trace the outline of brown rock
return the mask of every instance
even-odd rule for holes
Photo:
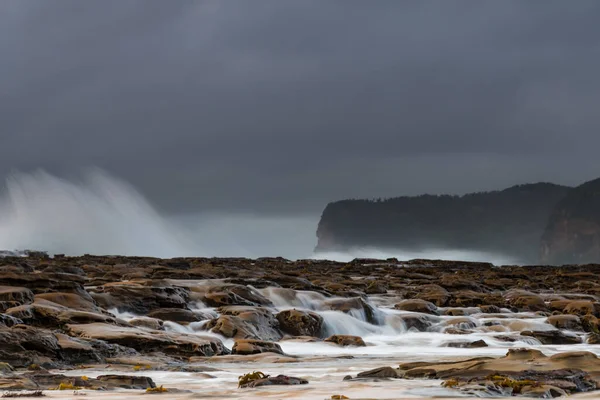
[[[480,306],[479,306],[482,313],[490,314],[501,313],[501,308],[495,305],[482,305]]]
[[[600,316],[600,303],[594,302],[587,300],[580,300],[576,301],[571,301],[564,306],[563,312],[566,314],[571,314],[581,316],[589,315]]]
[[[205,328],[229,338],[248,339],[271,341],[277,341],[281,339],[283,335],[279,330],[279,323],[273,314],[267,309],[260,307],[236,306],[219,307],[219,311],[222,315],[215,319],[210,320],[205,326]]]
[[[0,286],[0,302],[10,302],[13,304],[20,305],[32,303],[34,300],[34,295],[32,291],[26,288],[22,287]]]
[[[548,309],[542,297],[536,294],[526,291],[522,290],[518,290],[513,289],[506,293],[505,298],[509,305],[521,311],[544,311]]]
[[[43,293],[35,296],[35,300],[46,300],[39,303],[48,304],[45,302],[50,302],[71,309],[81,311],[86,311],[94,313],[102,313],[102,311],[89,297],[84,298],[74,293]]]
[[[184,334],[179,333],[145,330],[131,327],[122,327],[100,323],[92,323],[90,324],[81,325],[71,324],[66,326],[71,335],[78,336],[90,339],[95,339],[117,344],[135,349],[143,353],[161,352],[167,354],[186,357],[193,356],[208,356],[224,354],[230,353],[223,345],[221,341],[213,337],[206,337],[198,335]]]
[[[101,375],[96,378],[99,382],[108,383],[112,387],[117,387],[125,389],[131,389],[144,390],[150,388],[155,388],[156,386],[152,379],[148,377],[142,376],[120,375]]]
[[[327,342],[334,343],[344,347],[349,346],[364,347],[366,345],[362,338],[357,336],[345,335],[334,335],[327,338],[323,341]]]
[[[189,290],[186,288],[176,287],[163,282],[140,281],[138,282],[116,282],[104,285],[95,289],[92,295],[99,305],[106,309],[116,308],[122,312],[130,312],[141,315],[144,315],[153,310],[164,308],[186,308],[189,298]]]
[[[357,378],[361,379],[370,378],[368,379],[377,378],[398,378],[399,376],[397,372],[394,368],[390,367],[382,367],[371,370],[362,372],[357,375]]]
[[[128,321],[130,325],[138,327],[146,328],[154,330],[164,330],[164,326],[163,321],[155,318],[145,317],[137,317]]]
[[[437,315],[437,307],[433,303],[429,302],[419,299],[412,299],[408,300],[404,300],[394,306],[395,309],[406,311],[417,312],[421,313]]]
[[[302,378],[291,377],[283,375],[279,375],[275,377],[269,377],[261,379],[254,380],[246,384],[239,386],[242,388],[251,388],[264,386],[279,385],[289,385],[308,384],[308,381]]]
[[[555,330],[557,331],[525,331],[521,332],[521,336],[526,336],[533,337],[540,341],[541,343],[546,345],[550,344],[554,345],[563,344],[577,344],[581,343],[580,337],[567,335],[561,331]]]
[[[577,330],[582,330],[582,326],[581,321],[579,317],[575,315],[555,315],[548,317],[547,322],[558,329]]]
[[[581,318],[582,326],[584,330],[584,331],[594,333],[600,334],[600,321],[597,317],[590,315],[586,315]]]
[[[420,287],[418,292],[415,297],[434,304],[438,307],[442,307],[446,305],[448,301],[451,297],[450,293],[444,288],[438,285],[434,284],[427,284]]]
[[[51,302],[39,299],[32,304],[25,305],[9,309],[6,314],[21,320],[26,324],[41,327],[48,327],[57,328],[69,323],[90,323],[99,322],[120,325],[127,325],[125,322],[105,314],[101,314],[84,311],[73,310]]]
[[[352,297],[354,298],[330,299],[326,301],[323,306],[331,310],[340,311],[358,317],[372,324],[379,325],[381,322],[381,317],[377,309],[360,297]]]
[[[445,345],[446,347],[461,348],[477,348],[488,347],[487,343],[483,340],[476,340],[478,341],[468,342],[450,342]]]
[[[219,286],[211,287],[205,295],[203,300],[206,305],[213,307],[218,307],[231,305],[254,306],[272,306],[272,303],[266,298],[256,291],[247,286],[239,285],[221,285]]]
[[[404,324],[407,330],[416,330],[422,332],[427,331],[434,323],[438,323],[441,319],[424,314],[407,314],[403,315],[397,316]]]
[[[274,342],[270,342],[258,340],[238,339],[235,343],[232,349],[232,354],[246,355],[253,354],[257,354],[269,352],[279,354],[284,354],[279,344]]]
[[[323,319],[319,314],[308,311],[302,311],[293,309],[291,310],[286,310],[278,313],[276,317],[279,323],[280,327],[284,332],[294,336],[303,336],[320,337],[323,329]]]
[[[191,322],[195,322],[203,320],[202,316],[189,310],[177,308],[166,308],[162,309],[155,310],[149,313],[148,317],[165,321],[171,321],[179,323],[186,324]]]
[[[74,274],[58,273],[42,273],[38,272],[28,273],[2,272],[0,275],[0,285],[18,288],[26,288],[30,290],[35,294],[54,292],[76,293],[85,298],[89,298],[89,294],[84,290],[83,285],[86,280],[82,277]],[[28,293],[25,298],[29,298]]]

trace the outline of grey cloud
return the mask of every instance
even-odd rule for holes
[[[15,169],[45,168],[60,174],[73,174],[85,166],[96,165],[126,179],[166,210],[243,210],[261,212],[318,213],[328,201],[340,198],[491,189],[539,179],[574,185],[599,173],[594,150],[600,143],[600,117],[596,110],[600,95],[600,48],[598,44],[600,5],[595,0],[529,2],[519,1],[345,1],[299,0],[213,1],[111,0],[82,2],[67,0],[6,0],[0,4],[0,174]]]

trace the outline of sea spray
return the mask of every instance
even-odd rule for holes
[[[104,254],[172,257],[193,254],[195,246],[187,240],[184,233],[159,214],[133,187],[99,170],[90,170],[81,183],[73,183],[41,171],[29,174],[16,173],[7,179],[5,192],[0,201],[0,249],[32,249],[72,255],[91,254]]]

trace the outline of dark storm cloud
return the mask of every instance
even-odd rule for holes
[[[327,201],[347,197],[374,197],[427,192],[459,192],[492,189],[527,181],[548,180],[572,184],[600,175],[595,153],[600,141],[600,79],[600,4],[596,1],[369,1],[297,0],[210,1],[116,0],[90,1],[50,0],[7,0],[0,2],[0,172],[41,168],[67,175],[91,165],[100,166],[130,181],[159,205],[173,211],[211,209],[298,212],[318,212]]]

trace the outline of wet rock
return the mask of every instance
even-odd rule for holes
[[[85,272],[82,268],[76,266],[68,265],[49,265],[39,269],[40,272],[49,273],[60,273],[78,275],[83,277],[87,276]]]
[[[582,327],[585,332],[595,333],[600,334],[600,320],[596,317],[592,315],[586,315],[581,318]]]
[[[150,388],[155,388],[156,386],[152,379],[148,377],[142,376],[120,375],[99,375],[96,379],[101,382],[109,384],[112,387],[116,387],[126,389],[133,389],[144,390]]]
[[[391,367],[382,367],[371,370],[362,372],[357,375],[358,379],[389,378],[399,378],[398,371]]]
[[[466,317],[457,317],[444,320],[441,322],[441,326],[452,327],[459,329],[469,330],[474,328],[478,326],[478,322],[475,318],[464,316]]]
[[[122,312],[130,312],[140,315],[144,315],[153,310],[164,308],[178,308],[182,309],[186,308],[189,300],[189,291],[187,288],[177,287],[160,282],[139,281],[141,282],[117,282],[106,284],[93,290],[92,296],[100,306],[106,309],[115,308]]]
[[[553,326],[558,329],[577,330],[583,330],[582,326],[581,321],[579,317],[575,315],[555,315],[548,317],[547,322]]]
[[[586,341],[586,343],[591,344],[596,344],[594,345],[600,344],[600,334],[594,333],[590,333]]]
[[[534,293],[523,290],[518,289],[514,289],[509,291],[505,294],[505,298],[509,305],[514,308],[520,311],[544,311],[548,309],[542,297]]]
[[[0,302],[10,302],[14,304],[20,305],[32,303],[34,300],[34,295],[32,291],[26,288],[22,287],[0,286]]]
[[[445,344],[445,347],[462,348],[477,348],[488,347],[488,344],[483,340],[476,340],[478,341],[468,342],[449,342]]]
[[[203,320],[202,316],[189,310],[176,308],[167,308],[155,310],[149,313],[148,317],[165,321],[170,321],[184,324],[186,323],[195,322]]]
[[[132,348],[142,353],[164,353],[169,355],[186,357],[195,356],[209,356],[225,354],[229,353],[221,341],[213,337],[203,337],[205,336],[169,332],[145,330],[138,328],[118,326],[100,323],[79,325],[70,324],[65,327],[71,335],[92,339],[100,340]]]
[[[458,328],[451,326],[450,327],[446,327],[443,332],[447,334],[458,335],[464,335],[473,333],[473,330],[463,329]]]
[[[108,315],[70,309],[60,305],[41,299],[37,299],[34,303],[13,308],[6,311],[7,315],[17,318],[29,325],[43,327],[59,328],[69,323],[90,323],[99,322],[120,325],[126,325],[125,322]]]
[[[71,309],[81,311],[85,311],[95,313],[102,313],[102,310],[96,305],[92,299],[82,297],[74,293],[59,293],[47,293],[39,294],[34,297],[36,301],[41,299],[46,301],[38,303],[46,304],[49,302]]]
[[[129,324],[133,326],[146,328],[154,330],[164,330],[164,325],[163,321],[155,318],[145,317],[136,317],[136,318],[129,320]]]
[[[499,305],[504,305],[505,301],[501,296],[497,294],[493,294],[485,292],[481,292],[470,290],[463,290],[452,293],[453,297],[448,305],[455,307],[478,307],[482,305],[488,304]]]
[[[350,346],[362,347],[366,346],[366,345],[362,338],[357,336],[345,335],[333,335],[323,340],[326,342],[334,343],[343,347]]]
[[[58,273],[41,273],[37,272],[29,273],[0,272],[0,285],[18,288],[26,288],[35,294],[54,292],[76,293],[85,298],[89,298],[89,294],[84,290],[83,285],[86,280],[82,277],[74,274]],[[27,293],[26,298],[30,298]]]
[[[279,322],[269,310],[259,307],[231,306],[219,308],[219,312],[224,314],[217,318],[210,320],[205,326],[205,328],[229,338],[265,340],[268,341],[276,341],[281,339],[283,335],[279,330]]]
[[[37,390],[40,386],[30,379],[26,377],[22,376],[8,375],[10,376],[0,376],[0,390],[5,391],[10,391]]]
[[[279,354],[284,354],[279,344],[272,342],[257,340],[241,339],[237,339],[232,349],[232,354],[236,354],[243,355],[264,353],[269,352]]]
[[[60,354],[60,350],[57,338],[49,331],[44,330],[24,325],[17,325],[10,328],[0,328],[0,362],[4,362],[9,364],[14,367],[26,367],[32,364],[41,364],[46,360],[50,361],[59,358]]]
[[[395,309],[406,311],[416,312],[428,314],[438,315],[437,308],[433,303],[418,299],[412,299],[410,300],[404,300],[394,306]]]
[[[23,321],[10,315],[2,314],[0,314],[0,326],[2,326],[11,327],[19,324],[23,324]]]
[[[433,324],[439,322],[439,319],[435,319],[423,314],[411,314],[409,315],[402,315],[397,317],[404,323],[407,330],[416,330],[422,332],[428,331],[429,328],[433,326]]]
[[[239,386],[242,388],[251,388],[264,386],[279,385],[291,385],[308,384],[308,380],[301,378],[291,377],[283,375],[279,375],[275,377],[269,377],[261,379],[254,380],[246,384]]]
[[[276,315],[280,327],[283,332],[295,336],[303,336],[320,337],[323,329],[323,318],[317,313],[293,309],[291,310],[286,310],[281,312]]]
[[[434,304],[438,307],[442,307],[446,305],[448,301],[451,297],[451,294],[444,288],[438,285],[434,284],[427,284],[422,286],[418,289],[418,293],[414,297],[419,299],[430,302]]]
[[[577,344],[581,343],[580,337],[568,335],[563,332],[557,330],[555,331],[525,331],[521,332],[521,336],[526,336],[533,337],[540,341],[543,344],[548,345],[573,344]]]
[[[480,306],[479,306],[482,313],[490,314],[501,313],[501,308],[495,305],[482,305]]]
[[[370,280],[364,290],[365,294],[383,294],[387,293],[388,289],[388,286],[383,282],[376,280]]]
[[[580,300],[576,301],[571,301],[567,303],[563,309],[563,313],[567,314],[571,314],[580,316],[591,315],[598,317],[600,317],[600,303],[595,302],[587,300]]]
[[[55,336],[58,342],[58,346],[60,350],[61,358],[62,359],[72,364],[76,364],[101,363],[105,361],[105,358],[88,342],[77,338],[73,338],[61,333],[54,333]]]
[[[375,325],[379,325],[382,321],[379,311],[374,307],[363,299],[359,297],[352,298],[345,298],[329,299],[325,301],[324,306],[325,307],[331,310],[338,311],[346,313]]]
[[[231,305],[254,306],[272,306],[272,302],[263,296],[255,290],[247,286],[239,285],[223,285],[221,286],[211,287],[205,295],[203,301],[206,305],[213,307],[218,307]]]
[[[524,397],[533,398],[538,398],[545,399],[556,398],[564,396],[568,396],[567,392],[557,387],[549,385],[541,385],[537,386],[529,385],[530,386],[525,386],[521,389],[521,393]]]
[[[462,276],[455,274],[446,274],[441,277],[438,281],[440,285],[451,292],[463,290],[470,290],[476,292],[489,292],[490,290],[483,285],[479,283],[472,277]]]
[[[450,316],[464,316],[469,315],[467,311],[463,308],[452,308],[445,310],[443,313],[443,315]]]

